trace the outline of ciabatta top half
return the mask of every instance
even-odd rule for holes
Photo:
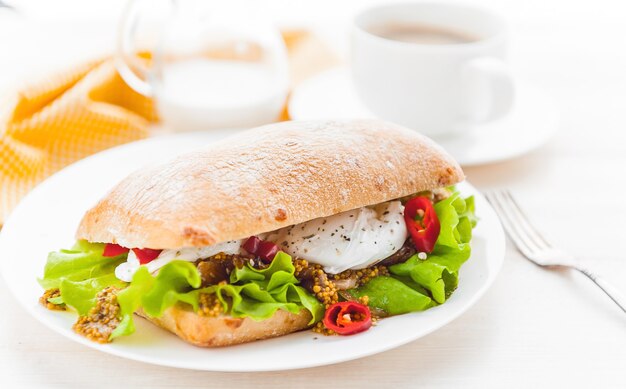
[[[132,248],[173,249],[194,246],[205,246],[229,240],[239,239],[348,210],[383,202],[422,191],[452,185],[465,179],[461,168],[444,150],[429,139],[415,132],[393,124],[376,120],[350,121],[299,121],[277,123],[242,132],[193,152],[182,155],[161,165],[148,167],[133,173],[118,184],[83,217],[77,232],[77,238],[95,242],[115,243]]]

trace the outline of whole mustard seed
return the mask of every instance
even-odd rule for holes
[[[86,337],[90,340],[100,343],[106,343],[110,342],[109,338],[111,334],[120,323],[120,308],[117,302],[117,289],[111,287],[107,287],[100,292],[96,297],[96,304],[89,312],[86,316],[80,316],[78,320],[73,327],[74,331]]]
[[[355,287],[365,284],[373,278],[380,276],[385,276],[389,275],[388,267],[379,265],[367,269],[357,270],[347,270],[341,273],[332,276],[334,280],[354,279],[356,282]]]
[[[43,295],[39,299],[39,303],[45,307],[50,310],[66,310],[66,304],[55,304],[50,302],[49,299],[55,298],[60,296],[60,290],[57,288],[51,289],[45,291]]]
[[[200,293],[199,298],[198,315],[205,317],[216,317],[223,313],[223,308],[222,304],[215,293]]]
[[[347,270],[339,274],[329,275],[325,273],[321,265],[315,264],[311,264],[307,261],[302,259],[296,258],[294,261],[295,275],[301,283],[304,286],[328,309],[331,305],[339,301],[338,289],[334,282],[342,281],[342,285],[346,285],[345,280],[350,280],[349,285],[354,285],[347,288],[357,287],[363,285],[372,279],[379,276],[389,276],[389,272],[388,267],[381,265],[374,266],[366,269],[352,270]],[[336,335],[335,332],[325,327],[323,322],[319,322],[311,329],[315,332],[324,335]],[[365,305],[369,304],[369,296],[364,296],[359,298],[359,302]],[[355,319],[362,320],[362,316],[356,316]],[[377,318],[372,317],[373,322],[377,321]]]
[[[323,270],[322,266],[318,264],[311,264],[307,261],[302,259],[294,259],[295,275],[301,282],[305,280],[312,283],[309,289],[321,303],[322,303],[327,307],[334,303],[338,302],[339,297],[337,291],[337,289],[333,282],[329,279],[327,274]]]
[[[312,328],[313,332],[321,334],[327,336],[338,335],[332,330],[331,330],[324,326],[323,322],[319,322]]]

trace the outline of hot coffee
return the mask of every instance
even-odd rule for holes
[[[473,42],[479,40],[480,38],[464,32],[452,29],[441,27],[422,24],[400,23],[397,22],[370,26],[367,30],[371,33],[386,39],[410,43],[433,45],[438,45],[459,44]]]

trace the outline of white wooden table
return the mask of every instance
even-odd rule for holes
[[[587,280],[575,273],[544,271],[525,260],[510,246],[499,278],[480,302],[453,323],[418,341],[378,355],[333,366],[287,372],[252,374],[212,373],[178,370],[129,361],[94,351],[66,340],[29,317],[9,294],[4,282],[0,280],[0,388],[42,387],[243,387],[270,388],[315,387],[477,387],[481,388],[540,387],[626,387],[626,315]],[[511,187],[534,220],[556,243],[579,257],[626,291],[626,222],[626,24],[623,19],[626,8],[617,1],[602,0],[585,2],[533,0],[519,1],[483,0],[484,4],[499,10],[509,18],[513,32],[512,60],[520,77],[540,84],[556,96],[562,115],[561,130],[552,142],[530,155],[502,164],[466,169],[470,181],[479,188]],[[274,1],[267,4],[278,13],[299,22],[321,23],[329,13],[334,21],[343,21],[362,2],[350,1],[338,7],[331,2]],[[11,57],[17,43],[30,41],[20,36],[0,34],[0,87],[31,69],[44,66],[20,58],[36,59],[39,51],[22,47],[21,56]],[[79,9],[65,8],[70,1],[55,1],[55,11],[49,10],[47,17],[65,9],[102,14],[120,5],[114,1]],[[45,8],[33,11],[32,5],[51,8],[43,2],[25,2],[24,9],[46,16]],[[0,31],[5,20],[0,10]]]

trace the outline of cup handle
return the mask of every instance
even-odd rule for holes
[[[463,70],[463,75],[468,87],[468,100],[469,102],[468,113],[471,119],[476,123],[482,123],[491,121],[503,117],[510,111],[514,101],[515,88],[513,78],[507,65],[503,60],[493,57],[482,57],[471,60],[467,63]]]
[[[120,75],[123,79],[132,89],[145,96],[152,97],[154,92],[153,88],[147,80],[149,72],[149,68],[146,65],[145,61],[138,56],[138,51],[135,45],[136,31],[138,23],[139,13],[139,3],[143,0],[130,0],[124,9],[118,28],[116,57],[115,58],[115,65]]]

